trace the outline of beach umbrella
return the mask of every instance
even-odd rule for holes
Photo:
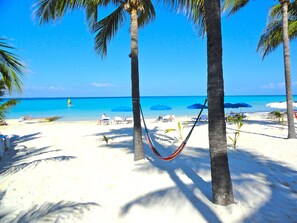
[[[270,103],[266,104],[266,107],[278,109],[286,109],[287,107],[287,103],[285,102],[272,102],[274,103]],[[297,108],[297,102],[293,102],[293,107]]]
[[[171,110],[173,109],[169,106],[161,104],[160,104],[153,106],[149,109],[154,110]]]
[[[224,108],[239,108],[238,105],[231,103],[224,103]]]
[[[241,103],[243,102],[239,103],[235,103],[234,105],[238,107],[238,108],[247,107],[252,107],[252,105],[245,103]]]
[[[114,108],[110,111],[115,112],[131,112],[132,110],[132,108],[127,106],[121,106]]]
[[[197,103],[187,106],[187,109],[202,109],[203,105],[204,104]],[[209,106],[205,106],[204,109],[207,109],[208,107]]]

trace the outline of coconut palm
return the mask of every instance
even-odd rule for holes
[[[128,14],[130,18],[131,53],[128,55],[131,59],[131,70],[132,92],[132,98],[134,126],[134,147],[135,151],[134,158],[135,161],[144,159],[144,154],[142,140],[142,135],[140,115],[139,73],[138,54],[138,28],[143,26],[155,18],[155,10],[150,0],[127,0],[123,1],[117,0],[110,1],[92,0],[39,0],[35,5],[36,8],[35,15],[40,21],[40,23],[48,22],[51,20],[55,20],[62,17],[67,10],[72,10],[75,8],[85,8],[87,12],[87,18],[92,29],[95,34],[95,48],[98,54],[105,56],[107,53],[107,44],[117,32],[119,28],[123,25],[126,19],[126,14]],[[116,6],[116,9],[110,14],[101,20],[97,22],[97,11],[98,7],[107,5],[112,4]]]
[[[221,18],[220,9],[220,0],[204,0],[205,14],[207,38],[207,52],[208,74],[208,82],[207,87],[209,123],[209,141],[211,165],[212,187],[214,203],[222,205],[227,205],[234,202],[230,173],[229,169],[227,151],[226,128],[224,113],[224,84],[223,77],[222,54]]]
[[[291,81],[291,77],[290,54],[289,40],[288,27],[288,6],[290,2],[290,0],[279,0],[282,10],[282,17],[281,15],[282,21],[282,35],[283,47],[285,75],[286,95],[287,108],[288,128],[288,138],[296,138],[295,128],[294,124],[293,107],[292,88]],[[225,0],[224,3],[223,9],[225,10],[229,10],[229,15],[233,14],[245,6],[249,1],[250,0]],[[296,3],[296,0],[293,1]]]
[[[234,203],[234,199],[228,161],[226,131],[226,127],[224,109],[224,84],[223,77],[222,54],[221,18],[220,0],[194,0],[190,1],[186,0],[181,0],[181,4],[185,7],[189,18],[199,30],[199,34],[203,37],[206,32],[207,34],[207,63],[208,71],[207,94],[208,101],[209,133],[209,145],[211,166],[212,188],[213,200],[215,204],[226,205]]]
[[[269,22],[262,33],[260,39],[258,43],[257,51],[260,51],[263,59],[270,53],[272,52],[283,42],[282,37],[282,8],[280,4],[276,4],[270,11],[268,19]],[[297,36],[297,1],[293,2],[288,5],[288,29],[289,39],[291,40],[296,38]]]
[[[15,50],[15,48],[7,43],[7,39],[2,37],[0,37],[0,73],[2,77],[3,81],[3,82],[7,89],[11,92],[14,90],[16,90],[20,92],[22,91],[22,85],[21,78],[23,75],[25,68],[25,67],[18,57],[10,51]]]

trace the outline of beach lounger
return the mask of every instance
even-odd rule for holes
[[[126,124],[132,124],[133,120],[133,118],[131,117],[125,119]]]
[[[199,121],[203,121],[207,122],[208,120],[208,116],[204,114],[202,114],[199,119]]]
[[[163,122],[170,122],[174,121],[175,117],[174,115],[167,115],[162,117]]]
[[[123,120],[121,117],[117,116],[115,116],[114,119],[114,123],[116,124],[120,124],[124,121]]]
[[[102,119],[100,124],[103,125],[109,125],[110,123],[110,118],[109,117],[105,117],[107,118]]]

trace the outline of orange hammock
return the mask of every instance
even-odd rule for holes
[[[153,152],[158,158],[162,160],[169,161],[174,159],[180,155],[191,135],[194,129],[194,128],[199,120],[205,106],[206,106],[207,100],[208,99],[206,99],[191,129],[184,141],[181,144],[170,156],[164,157],[158,152],[153,143],[146,125],[144,117],[141,106],[139,105],[145,129],[146,133],[146,136],[150,147]]]

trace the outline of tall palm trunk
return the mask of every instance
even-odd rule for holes
[[[295,128],[294,124],[293,107],[292,91],[291,80],[290,56],[289,38],[288,31],[288,8],[289,0],[280,0],[282,7],[283,14],[282,18],[283,28],[283,43],[284,63],[285,74],[286,94],[287,110],[288,130],[288,138],[296,138]]]
[[[140,109],[139,104],[140,104],[139,81],[139,76],[138,53],[138,20],[137,9],[131,9],[130,16],[130,23],[131,45],[131,55],[130,53],[131,61],[131,68],[132,90],[132,97],[133,113],[134,133],[133,142],[135,152],[134,153],[134,159],[135,161],[139,160],[144,159],[144,153],[142,141],[142,133],[140,115]]]
[[[222,56],[222,46],[221,25],[220,4],[220,0],[205,0],[204,5],[205,9],[207,32],[207,52],[208,74],[208,89],[207,87],[208,101],[209,127],[209,141],[211,165],[212,188],[213,196],[213,200],[215,204],[226,205],[234,203],[233,191],[228,162],[226,132],[226,127],[224,113],[224,84],[223,79]]]

